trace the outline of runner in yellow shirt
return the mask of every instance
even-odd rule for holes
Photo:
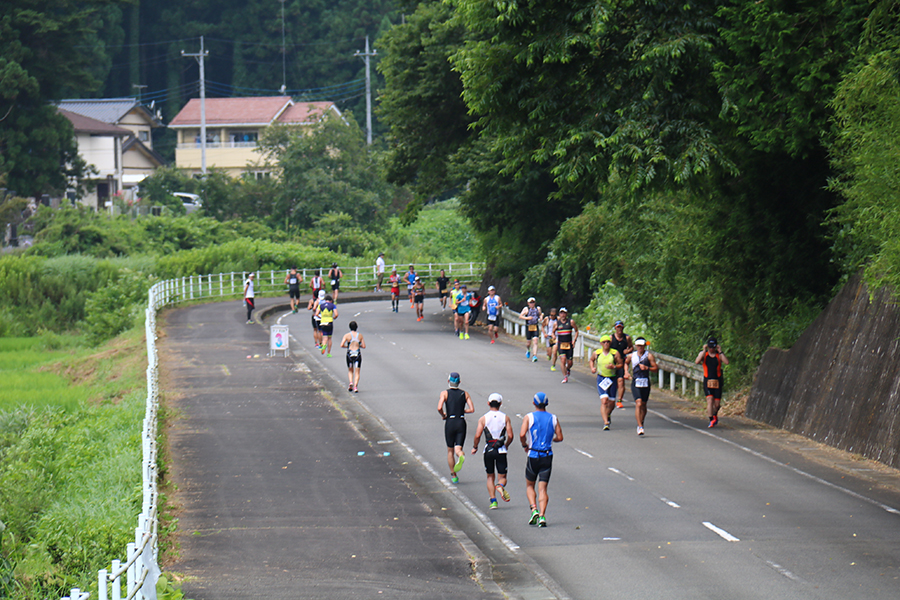
[[[604,424],[603,430],[610,430],[611,414],[616,406],[615,400],[617,395],[617,377],[616,370],[623,367],[623,356],[616,350],[611,348],[611,336],[605,335],[600,338],[601,348],[592,353],[590,359],[591,372],[597,375],[597,387],[601,402],[601,413]]]

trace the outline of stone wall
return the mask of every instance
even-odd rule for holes
[[[891,299],[888,290],[878,291],[870,302],[868,288],[859,275],[850,280],[789,351],[770,349],[763,357],[746,409],[748,417],[800,434],[820,442],[874,459],[900,469],[900,327],[900,309]]]

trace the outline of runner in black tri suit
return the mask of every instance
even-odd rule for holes
[[[445,437],[447,448],[447,457],[450,470],[452,483],[459,483],[457,474],[461,469],[465,460],[465,454],[462,448],[466,438],[466,430],[465,413],[474,413],[474,406],[470,395],[466,392],[459,389],[460,377],[458,373],[451,372],[448,381],[449,389],[441,392],[437,409],[445,423]]]

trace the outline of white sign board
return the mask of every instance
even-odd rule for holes
[[[277,352],[283,351],[285,356],[289,356],[289,329],[287,325],[274,325],[270,327],[270,349],[269,356],[275,356],[276,351]]]

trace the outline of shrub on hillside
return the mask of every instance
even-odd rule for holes
[[[342,257],[326,249],[316,248],[295,243],[277,243],[266,240],[243,238],[223,244],[181,252],[159,258],[157,265],[157,274],[163,279],[194,275],[234,272],[244,272],[254,270],[284,269],[294,266],[301,268],[321,267],[334,261],[340,262]]]
[[[112,283],[87,294],[85,302],[85,331],[89,343],[98,344],[136,325],[136,321],[143,319],[143,311],[147,301],[147,292],[155,279],[125,268]]]

